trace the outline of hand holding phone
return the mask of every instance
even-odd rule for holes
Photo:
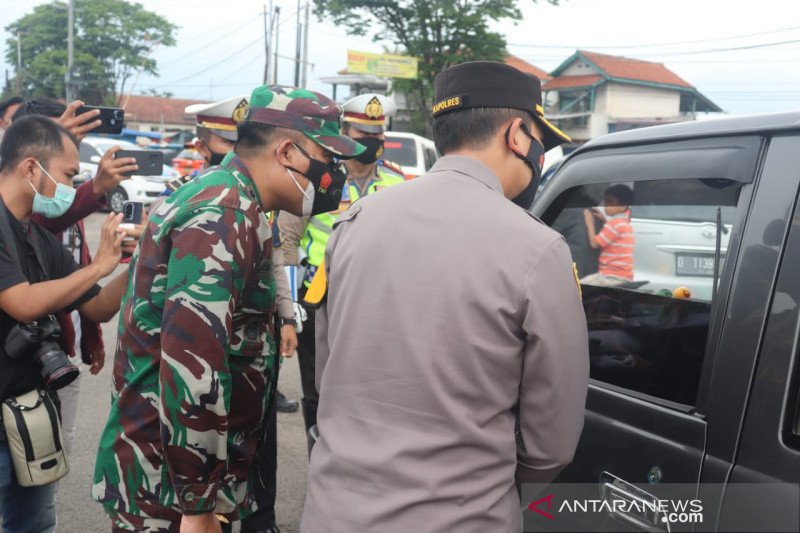
[[[123,205],[123,216],[122,223],[118,226],[119,230],[127,231],[128,234],[123,241],[123,258],[121,262],[128,262],[133,253],[136,245],[135,241],[138,239],[139,235],[131,237],[130,232],[134,232],[139,233],[136,227],[142,223],[144,205],[142,202],[126,201]]]
[[[76,116],[94,110],[99,110],[99,114],[95,117],[100,120],[100,124],[89,131],[89,133],[97,133],[118,134],[122,132],[124,121],[125,112],[122,108],[82,105],[76,112]]]
[[[138,168],[137,170],[124,173],[126,175],[132,175],[134,174],[142,176],[160,176],[163,174],[164,156],[164,152],[153,150],[119,150],[114,153],[114,158],[133,158]]]

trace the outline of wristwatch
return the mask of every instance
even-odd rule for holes
[[[293,318],[279,318],[279,322],[280,326],[289,325],[296,326],[296,320]]]

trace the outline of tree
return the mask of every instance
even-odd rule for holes
[[[105,103],[116,105],[118,95],[123,93],[128,79],[138,70],[154,75],[158,73],[156,62],[148,56],[155,46],[173,46],[176,26],[159,15],[144,9],[143,5],[122,0],[74,0],[74,56],[73,69],[78,97],[92,104]],[[65,75],[67,67],[67,4],[61,0],[37,6],[33,11],[8,25],[6,29],[12,37],[7,40],[6,62],[17,66],[17,37],[20,41],[22,59],[20,71],[14,73],[19,79],[22,95],[29,97],[40,96],[61,97],[65,96]]]
[[[433,95],[433,80],[438,72],[457,63],[478,60],[503,60],[507,54],[505,37],[489,29],[489,23],[507,19],[518,20],[523,18],[515,0],[314,0],[316,15],[343,27],[352,35],[367,35],[371,30],[374,41],[385,40],[395,42],[402,48],[401,52],[419,58],[419,72],[416,80],[395,80],[394,89],[404,94],[416,112],[412,116],[412,121],[422,133],[430,133],[430,111]],[[556,6],[560,0],[544,0]]]
[[[160,97],[165,98],[170,98],[174,97],[174,93],[171,91],[160,91],[157,89],[152,87],[142,91],[141,94],[144,95]]]

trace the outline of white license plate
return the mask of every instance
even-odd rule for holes
[[[715,256],[711,254],[694,254],[688,253],[686,254],[676,254],[676,275],[682,276],[714,277],[714,272]],[[724,263],[724,256],[721,256],[720,272]]]

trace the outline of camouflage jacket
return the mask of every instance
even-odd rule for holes
[[[259,442],[264,415],[273,395],[278,371],[272,317],[275,311],[276,286],[272,268],[271,231],[254,185],[242,163],[231,152],[220,166],[179,188],[152,215],[130,267],[128,285],[121,308],[113,376],[112,403],[109,418],[99,444],[92,495],[113,516],[136,529],[149,518],[177,521],[182,514],[198,514],[213,511],[235,521],[247,515],[254,508],[248,475]]]

